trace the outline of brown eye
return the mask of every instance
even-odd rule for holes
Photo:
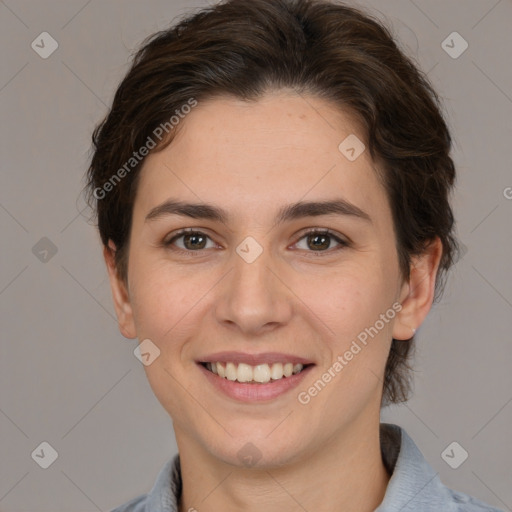
[[[307,240],[308,246],[315,250],[324,249],[328,249],[330,245],[331,239],[330,235],[320,234],[311,234],[307,236]]]
[[[169,240],[163,243],[165,246],[169,246],[176,245],[179,250],[188,251],[198,251],[207,248],[206,245],[208,241],[209,237],[205,234],[199,231],[182,231],[174,236]],[[182,238],[182,246],[176,242]]]
[[[206,244],[206,237],[200,233],[189,234],[183,235],[183,239],[186,249],[191,250],[203,249]]]
[[[303,235],[297,243],[298,248],[303,249],[309,252],[327,252],[331,249],[336,250],[348,246],[348,243],[343,240],[339,237],[328,231],[321,231],[313,230]],[[299,245],[303,239],[305,243],[301,248]]]

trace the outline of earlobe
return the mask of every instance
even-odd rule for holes
[[[112,295],[120,332],[125,337],[131,339],[137,338],[136,331],[133,317],[133,313],[127,286],[123,279],[120,277],[115,262],[115,256],[116,248],[113,242],[109,239],[108,247],[104,245],[103,253],[108,272]]]
[[[439,238],[435,238],[427,247],[422,254],[413,258],[411,262],[410,271],[410,279],[402,286],[401,295],[401,299],[402,308],[397,316],[393,329],[393,338],[400,340],[407,340],[413,337],[418,327],[421,325],[431,308],[434,298],[436,278],[442,254],[442,244]]]

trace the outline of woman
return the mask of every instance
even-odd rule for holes
[[[140,339],[139,354],[153,391],[173,421],[179,454],[162,469],[151,492],[117,508],[115,512],[252,510],[365,511],[461,511],[496,510],[469,496],[446,488],[402,428],[380,423],[380,407],[408,399],[408,363],[415,332],[427,315],[456,252],[449,195],[455,179],[450,136],[435,92],[414,65],[401,53],[384,27],[358,10],[326,1],[232,0],[204,10],[147,40],[117,91],[110,113],[94,133],[95,150],[89,171],[89,190],[95,206],[120,329],[124,337]]]

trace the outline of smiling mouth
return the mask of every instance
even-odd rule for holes
[[[236,364],[232,362],[201,362],[200,364],[209,371],[226,380],[242,383],[257,384],[265,384],[271,382],[278,381],[300,373],[305,369],[314,364],[301,364],[285,363],[261,364],[253,366],[245,363]]]

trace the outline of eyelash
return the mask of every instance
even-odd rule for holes
[[[336,241],[340,245],[336,248],[319,251],[312,250],[306,251],[318,256],[322,256],[329,255],[338,250],[344,249],[350,245],[348,241],[342,239],[328,229],[324,229],[314,228],[302,234],[294,245],[303,239],[311,235],[321,235],[328,236]],[[168,240],[164,240],[162,245],[166,248],[178,253],[184,254],[194,257],[196,252],[198,257],[201,253],[207,249],[201,249],[194,251],[171,247],[174,242],[185,235],[201,235],[206,237],[211,240],[211,238],[205,233],[193,228],[182,229]]]

